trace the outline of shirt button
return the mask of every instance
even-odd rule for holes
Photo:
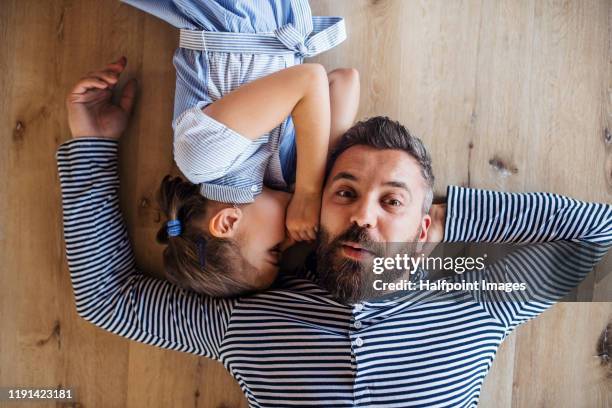
[[[253,192],[257,192],[258,190],[258,189],[257,185],[252,185],[251,187],[251,191]]]
[[[356,304],[354,308],[356,312],[360,312],[362,311],[364,306],[362,305],[364,304]]]
[[[362,325],[361,321],[355,321],[354,326],[356,329],[360,329],[362,326]]]
[[[355,341],[356,346],[359,347],[363,346],[364,342],[362,338],[360,337],[358,337]]]

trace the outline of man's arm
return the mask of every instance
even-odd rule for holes
[[[107,66],[106,70],[91,73],[77,84],[67,98],[70,126],[74,139],[62,144],[56,153],[62,193],[64,231],[68,263],[78,314],[99,327],[134,340],[166,348],[217,358],[219,346],[225,333],[234,303],[230,300],[214,299],[181,289],[166,281],[147,276],[137,271],[125,224],[119,208],[118,146],[118,138],[125,128],[134,96],[135,84],[125,86],[119,106],[111,103],[112,89],[125,65],[124,60]]]
[[[134,340],[166,348],[188,352],[214,358],[218,357],[218,348],[226,329],[233,304],[231,301],[211,298],[178,288],[166,281],[146,276],[136,270],[133,254],[125,225],[119,209],[117,159],[118,144],[116,140],[100,138],[80,138],[71,140],[61,145],[56,153],[62,192],[64,231],[68,265],[72,282],[78,314],[95,325],[114,333]]]
[[[458,280],[477,281],[485,278],[487,282],[504,283],[526,283],[526,290],[521,292],[483,291],[474,294],[485,309],[510,331],[519,324],[535,317],[547,309],[577,286],[601,259],[612,245],[612,206],[607,204],[584,202],[555,194],[545,193],[508,193],[449,186],[448,191],[448,205],[445,223],[444,242],[503,242],[528,243],[494,264],[479,272],[472,271],[454,278]]]
[[[556,194],[539,192],[529,193],[517,193],[501,192],[455,186],[449,186],[447,190],[447,206],[443,242],[512,242],[516,243],[531,242],[544,242],[560,240],[568,240],[598,243],[609,247],[612,243],[612,206],[604,203],[584,202]]]

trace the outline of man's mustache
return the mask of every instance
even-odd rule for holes
[[[372,239],[367,228],[361,227],[356,224],[352,224],[348,229],[333,240],[331,246],[334,250],[341,247],[344,242],[352,242],[360,245],[365,250],[378,257],[384,256],[386,247],[385,243],[378,242]]]

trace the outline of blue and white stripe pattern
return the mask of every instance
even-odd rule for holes
[[[59,147],[57,156],[62,192],[64,224],[68,264],[79,315],[99,327],[130,339],[161,347],[209,357],[221,361],[239,383],[252,407],[312,406],[317,407],[402,407],[415,406],[438,407],[475,407],[486,375],[501,343],[517,325],[540,314],[553,303],[532,302],[492,303],[456,300],[450,295],[427,302],[409,295],[385,301],[345,305],[337,302],[311,280],[312,273],[284,276],[273,289],[251,296],[232,299],[215,299],[183,290],[165,281],[147,276],[136,269],[127,231],[119,207],[117,157],[118,142],[99,138],[70,140]],[[612,245],[612,205],[582,202],[558,195],[542,193],[506,193],[449,186],[445,241],[505,241],[536,242],[565,240],[599,245],[598,260]],[[578,262],[552,270],[561,292],[567,292],[565,278],[574,286],[593,266]]]
[[[264,184],[277,189],[287,189],[295,180],[295,132],[291,117],[286,118],[280,125],[253,141],[237,133],[203,113],[203,108],[241,85],[280,70],[303,62],[303,57],[311,57],[336,46],[346,38],[344,19],[337,17],[313,17],[307,0],[126,0],[122,1],[160,18],[180,29],[180,42],[173,59],[177,74],[173,123],[174,133],[174,157],[179,168],[188,180],[195,184],[200,184],[200,191],[206,197],[217,201],[239,203],[252,202],[261,191]]]
[[[202,31],[181,29],[180,34],[179,46],[183,48],[213,52],[256,54],[289,55],[297,54],[302,57],[312,57],[331,48],[340,41],[346,38],[344,20],[338,17],[314,16],[305,20],[310,22],[308,30],[299,31],[293,28],[293,24],[287,24],[269,33],[243,33]],[[313,35],[309,34],[314,31]]]

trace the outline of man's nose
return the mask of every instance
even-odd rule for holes
[[[376,228],[377,217],[376,204],[373,200],[366,200],[364,199],[357,202],[353,209],[353,212],[350,218],[351,223],[355,223],[359,226],[365,228]]]

